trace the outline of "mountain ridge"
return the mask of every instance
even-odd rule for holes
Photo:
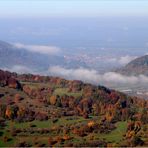
[[[116,72],[118,72],[125,75],[144,75],[148,76],[148,55],[144,55],[144,56],[139,57],[135,59],[122,68],[117,69]]]
[[[57,65],[55,64],[61,65],[59,64],[64,63],[64,58],[59,56],[53,55],[52,56],[44,54],[32,52],[27,50],[23,48],[19,49],[12,44],[2,41],[0,41],[0,59],[1,63],[0,64],[0,68],[11,70],[12,67],[17,66],[23,66],[29,69],[31,71],[29,72],[40,71],[44,71],[48,70],[49,66],[54,64]]]

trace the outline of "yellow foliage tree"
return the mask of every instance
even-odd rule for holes
[[[50,99],[50,103],[51,105],[55,105],[57,100],[57,97],[55,96],[51,96]]]

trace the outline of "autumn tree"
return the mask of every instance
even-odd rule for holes
[[[50,103],[51,105],[55,105],[57,100],[57,96],[53,95],[50,97]]]

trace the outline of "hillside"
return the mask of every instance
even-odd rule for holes
[[[107,88],[102,86],[95,86],[90,84],[86,84],[78,80],[70,81],[56,77],[47,77],[36,75],[27,74],[19,75],[15,73],[6,72],[1,70],[0,73],[0,122],[0,146],[148,146],[148,117],[148,101],[134,97],[130,97],[122,93]]]
[[[148,55],[147,55],[137,58],[129,63],[124,67],[116,71],[122,74],[129,75],[138,75],[142,74],[148,76]]]

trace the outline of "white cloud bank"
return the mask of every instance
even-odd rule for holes
[[[135,76],[127,76],[114,72],[107,72],[103,74],[98,74],[100,73],[95,70],[92,70],[84,68],[72,69],[68,69],[58,66],[52,66],[46,71],[39,73],[37,71],[33,71],[32,69],[22,65],[15,65],[11,68],[3,68],[3,70],[7,70],[12,72],[16,72],[21,74],[26,73],[38,74],[45,75],[49,75],[62,77],[67,79],[76,80],[82,80],[82,81],[98,85],[98,84],[117,89],[118,87],[127,86],[129,87],[147,85],[148,83],[148,77],[143,75]]]
[[[27,45],[20,43],[15,43],[14,46],[19,49],[23,49],[22,48],[32,52],[42,53],[41,54],[53,55],[57,54],[61,52],[61,49],[59,47],[53,46],[38,45]]]
[[[125,84],[123,85],[128,84],[134,85],[139,84],[144,84],[148,83],[148,77],[144,76],[145,75],[133,76],[128,76],[122,75],[118,73],[112,72],[108,72],[103,74],[99,74],[96,70],[91,70],[83,68],[73,69],[66,69],[62,67],[58,66],[53,66],[49,68],[49,73],[55,76],[61,76],[65,78],[72,79],[82,80],[82,81],[91,83],[96,84]]]
[[[25,66],[21,65],[15,65],[10,68],[3,68],[3,70],[7,70],[12,72],[16,72],[20,74],[29,73],[34,73],[33,70]]]
[[[125,56],[118,57],[114,57],[106,59],[105,59],[108,63],[115,64],[125,65],[132,61],[133,60],[137,58],[137,56],[131,56],[127,55]]]

